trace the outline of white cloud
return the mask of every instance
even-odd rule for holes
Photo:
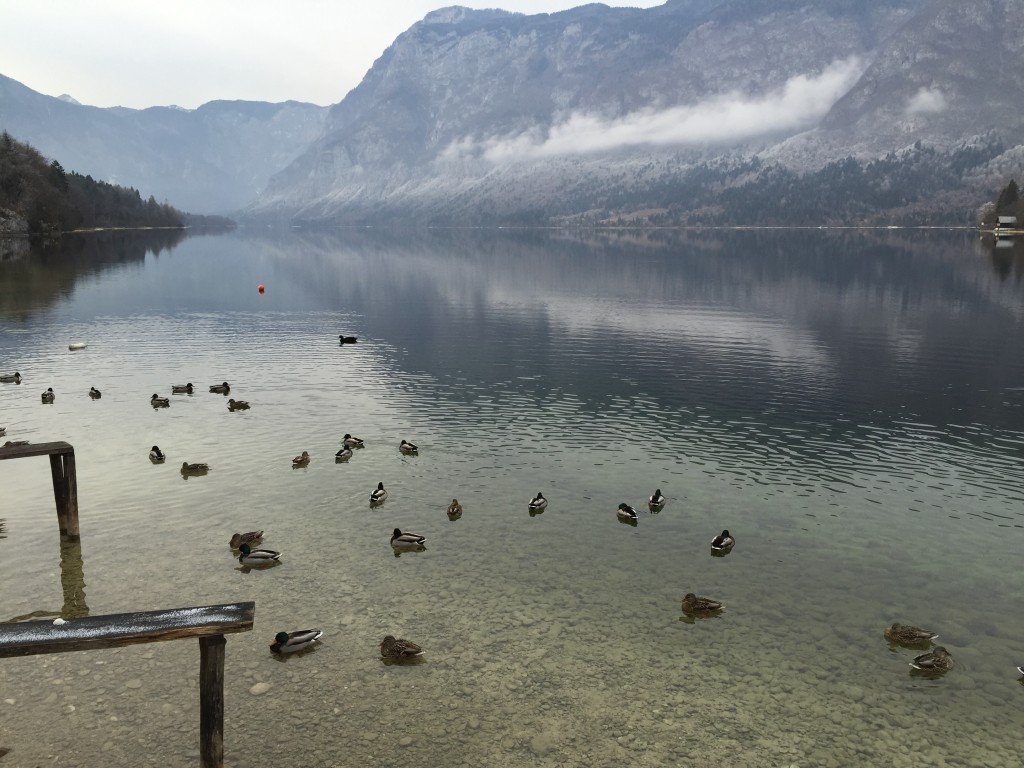
[[[495,163],[512,160],[524,160],[607,151],[636,146],[663,146],[730,142],[775,132],[803,130],[818,121],[843,93],[847,91],[863,72],[864,64],[856,57],[834,62],[819,75],[795,75],[780,88],[758,96],[748,96],[735,92],[719,95],[693,105],[675,107],[663,110],[645,109],[618,118],[608,119],[594,114],[576,113],[544,133],[539,127],[513,136],[494,137],[481,141],[464,139],[452,143],[443,154],[448,159],[470,156],[482,156]]]
[[[932,88],[922,87],[908,102],[906,109],[907,115],[915,115],[936,113],[944,111],[947,106],[947,101],[942,91],[936,88]]]

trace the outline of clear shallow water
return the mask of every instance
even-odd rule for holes
[[[774,232],[584,236],[510,231],[353,232],[240,234],[156,245],[118,240],[0,262],[0,370],[25,375],[22,385],[0,384],[0,422],[10,439],[69,440],[78,458],[82,546],[60,546],[46,460],[0,462],[0,618],[141,610],[255,599],[256,630],[228,638],[225,749],[228,762],[324,765],[1016,765],[1024,690],[1013,668],[1024,660],[1020,612],[1024,461],[1024,286],[1016,257],[992,256],[965,234]],[[197,752],[197,651],[190,641],[2,662],[0,668],[0,745],[5,765],[184,764]],[[913,678],[906,663],[916,652],[889,649],[880,632],[896,619],[937,630],[958,666],[941,680]],[[263,528],[284,562],[270,571],[242,573],[226,545],[232,531]],[[319,650],[281,663],[266,650],[275,631],[310,626],[326,632]],[[390,632],[425,646],[426,664],[384,667],[376,645]],[[642,504],[656,486],[670,499],[664,511],[628,528],[613,515],[619,501]],[[679,610],[680,596],[691,590],[726,602],[722,617],[690,623]],[[427,551],[394,557],[387,541],[394,526],[427,535]],[[252,410],[233,414],[207,387],[226,378]],[[147,398],[188,380],[198,389],[156,412]],[[739,539],[728,558],[711,558],[707,542],[725,526]],[[345,431],[368,444],[343,466],[332,460]],[[208,476],[183,479],[176,468],[185,460],[211,463]],[[531,518],[525,504],[539,489],[551,500],[547,512]],[[391,495],[371,512],[367,495],[382,480]],[[167,466],[152,466],[146,456],[154,442],[168,454]],[[443,512],[454,495],[466,510],[454,523]],[[402,437],[421,446],[418,458],[398,454]],[[314,458],[305,470],[289,464],[304,449]],[[360,344],[338,348],[337,333],[358,335]],[[58,393],[54,406],[38,402],[49,385]]]

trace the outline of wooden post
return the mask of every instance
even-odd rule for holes
[[[74,540],[78,540],[80,536],[79,529],[77,490],[76,460],[73,449],[62,456],[63,460],[65,486],[65,498],[67,535]]]
[[[223,635],[199,636],[200,654],[200,752],[201,768],[223,768],[223,722],[224,700],[223,683],[226,639]]]
[[[64,470],[60,454],[53,453],[49,455],[53,488],[60,533],[66,535],[68,526],[67,515],[67,506],[65,500],[67,495]]]

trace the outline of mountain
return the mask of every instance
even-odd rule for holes
[[[966,215],[1011,173],[1024,176],[1024,101],[1019,73],[1024,71],[1024,16],[1018,0],[671,0],[657,8],[641,9],[587,5],[559,13],[532,15],[452,7],[432,12],[396,39],[355,89],[329,111],[322,135],[272,180],[245,213],[308,223],[408,222],[454,224],[608,221],[655,223],[823,223],[827,221],[941,221]]]
[[[254,199],[273,174],[288,166],[319,134],[327,116],[328,108],[291,101],[279,104],[239,101],[213,101],[191,111],[172,106],[143,109],[85,107],[67,95],[53,99],[0,74],[0,129],[31,145],[49,158],[58,158],[66,168],[114,184],[137,188],[143,196],[171,202],[175,207],[198,213],[232,212]]]

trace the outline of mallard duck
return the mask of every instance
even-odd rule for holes
[[[447,508],[446,513],[450,520],[455,520],[461,517],[463,511],[461,505],[457,500],[453,498],[452,503]]]
[[[308,465],[310,460],[310,456],[307,451],[303,451],[301,455],[294,457],[292,461],[293,466],[303,466]]]
[[[93,399],[97,399],[101,398],[101,392],[97,389],[95,387],[91,387],[89,392],[89,396]]]
[[[1020,674],[1024,675],[1024,665],[1017,665],[1017,670]]]
[[[171,389],[173,393],[183,393],[192,394],[194,390],[192,382],[185,385],[172,385]]]
[[[681,607],[684,612],[690,614],[703,614],[716,612],[720,610],[724,607],[721,602],[711,599],[697,596],[693,593],[687,593],[682,600]]]
[[[361,448],[364,446],[364,442],[361,438],[353,437],[351,434],[347,433],[343,437],[343,446],[349,448],[355,449],[356,448]]]
[[[938,673],[947,671],[953,667],[954,663],[953,658],[943,646],[937,646],[932,651],[917,656],[910,662],[910,666],[916,670],[925,672]]]
[[[261,529],[260,531],[253,531],[242,533],[234,533],[230,540],[229,544],[231,549],[238,550],[242,544],[252,544],[261,542],[264,533]]]
[[[418,447],[414,444],[403,439],[400,443],[399,448],[400,452],[404,454],[409,455],[418,453]]]
[[[370,504],[375,505],[383,503],[388,498],[388,492],[384,488],[382,482],[379,482],[377,488],[370,493]]]
[[[149,456],[150,460],[154,462],[162,462],[166,459],[166,455],[161,451],[158,446],[154,445],[151,449]]]
[[[230,385],[226,381],[221,384],[217,385],[211,385],[208,390],[212,393],[228,394],[230,391]]]
[[[312,647],[315,641],[321,637],[324,632],[314,629],[289,632],[277,632],[274,642],[270,644],[271,653],[284,654],[303,651]]]
[[[389,635],[384,638],[380,645],[380,653],[383,658],[393,660],[410,659],[422,655],[424,652],[422,648],[413,642]]]
[[[243,543],[239,547],[240,554],[238,560],[242,565],[251,566],[265,566],[272,565],[278,562],[281,555],[278,551],[267,549],[252,549],[249,544]]]
[[[0,436],[2,436],[6,434],[6,427],[0,427]]]
[[[888,641],[899,644],[912,646],[927,644],[939,636],[935,633],[910,625],[905,625],[898,623],[894,623],[884,630],[884,636]]]
[[[402,532],[399,528],[395,528],[392,536],[390,540],[391,546],[397,548],[419,548],[423,546],[425,542],[425,537],[419,534],[408,532]]]
[[[352,449],[344,446],[335,454],[336,461],[346,461],[352,457],[353,453]]]
[[[55,399],[55,394],[52,388],[48,388],[41,396],[42,403],[54,403]]]
[[[542,493],[538,492],[536,496],[530,501],[528,506],[531,511],[539,511],[547,507],[548,500],[544,498]]]
[[[165,407],[169,407],[170,403],[170,399],[166,397],[161,397],[154,393],[151,397],[150,404],[155,408]]]
[[[10,440],[5,442],[3,447],[19,447],[29,445],[30,441],[26,440],[10,441]]]
[[[181,474],[198,474],[207,472],[209,468],[209,465],[205,463],[193,463],[183,462],[181,469]]]
[[[730,551],[735,544],[735,540],[728,530],[724,529],[721,534],[714,537],[711,542],[711,548],[713,552],[719,552],[724,553]]]
[[[344,344],[357,343],[357,337],[353,336],[347,336],[339,334],[339,343],[343,345]]]
[[[242,410],[249,409],[250,405],[248,401],[229,399],[227,405],[229,411]]]
[[[634,522],[638,520],[638,513],[633,507],[625,503],[620,503],[617,510],[617,515],[620,520],[630,521]]]
[[[648,503],[649,507],[653,510],[655,509],[660,510],[665,504],[667,500],[662,494],[659,487],[649,498]]]
[[[12,374],[6,374],[0,375],[0,382],[7,383],[20,383],[22,378],[19,372],[16,372]]]

